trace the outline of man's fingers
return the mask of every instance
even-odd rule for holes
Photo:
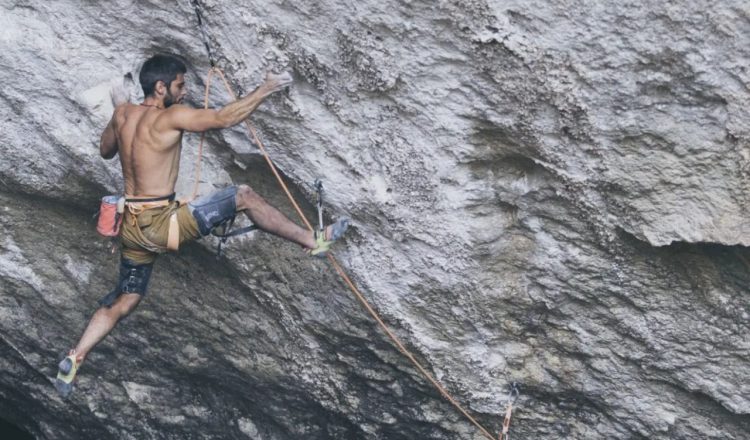
[[[130,86],[132,83],[132,77],[128,74],[123,77],[123,80],[115,80],[110,90],[110,95],[112,102],[115,107],[130,101]]]
[[[285,71],[278,75],[276,77],[280,84],[282,84],[285,86],[290,84],[294,81],[290,73]]]
[[[274,91],[278,91],[291,84],[293,81],[292,75],[288,72],[284,72],[280,74],[275,74],[271,72],[267,72],[265,80],[266,84]]]

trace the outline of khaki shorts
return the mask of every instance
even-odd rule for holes
[[[122,258],[126,259],[137,265],[153,263],[158,255],[166,250],[170,217],[176,211],[179,228],[179,244],[201,237],[196,220],[191,213],[187,205],[180,205],[175,201],[166,206],[147,209],[136,216],[125,210],[121,232],[122,252]],[[154,249],[152,245],[156,245],[160,250]],[[140,234],[135,229],[140,228]]]
[[[236,204],[237,186],[231,186],[191,201],[185,205],[180,205],[176,200],[165,206],[148,209],[135,216],[126,209],[121,235],[122,245],[122,256],[136,264],[145,264],[153,262],[159,254],[166,250],[170,217],[176,211],[179,228],[179,244],[208,235],[212,229],[235,217],[237,209]],[[136,224],[140,228],[140,232],[147,241],[142,240],[136,228]],[[156,245],[159,249],[154,249],[152,245]]]

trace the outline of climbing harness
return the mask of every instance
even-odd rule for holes
[[[167,206],[176,199],[174,193],[167,196],[158,197],[126,195],[122,197],[118,195],[109,195],[102,198],[98,214],[97,230],[101,235],[114,239],[119,235],[126,207],[130,215],[130,226],[137,226],[137,216],[147,210]],[[179,244],[179,228],[176,211],[170,215],[169,222],[167,244],[163,246],[156,245],[146,238],[138,226],[132,229],[141,241],[144,247],[153,252],[162,253],[168,250],[177,251]]]
[[[332,266],[362,305],[396,346],[411,362],[427,381],[431,383],[442,396],[447,400],[476,427],[488,440],[496,440],[496,437],[465,410],[437,380],[422,365],[387,325],[355,285],[334,256],[332,252],[328,252],[326,256]],[[315,232],[315,230],[302,211],[285,183],[258,136],[254,127],[250,123],[248,118],[245,122],[250,138],[257,146],[300,219],[310,231]],[[215,74],[220,77],[227,91],[235,102],[237,97],[222,70],[215,66],[203,22],[198,0],[192,0],[198,18],[198,22],[211,64],[207,77],[204,105],[207,109],[211,78]],[[507,440],[512,402],[507,409],[502,433],[498,436],[498,440]],[[316,182],[318,212],[319,223],[322,228],[322,183]],[[205,134],[202,134],[198,152],[202,151]]]

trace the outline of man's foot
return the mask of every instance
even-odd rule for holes
[[[349,225],[349,218],[341,218],[333,224],[328,226],[322,234],[321,231],[314,231],[314,237],[316,241],[316,247],[310,250],[310,255],[318,257],[325,257],[331,246],[334,242],[343,236]]]
[[[55,382],[55,387],[62,398],[67,398],[73,390],[74,385],[73,382],[75,378],[81,362],[74,353],[71,353],[61,361],[58,366],[58,373]]]

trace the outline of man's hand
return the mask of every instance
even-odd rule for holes
[[[130,101],[130,88],[129,86],[132,82],[132,77],[129,73],[123,77],[122,81],[116,81],[112,87],[110,91],[110,96],[114,107],[121,105]]]
[[[268,94],[274,93],[281,90],[291,84],[293,81],[291,74],[288,72],[284,72],[280,74],[275,74],[271,72],[267,72],[264,83],[260,86],[266,90]]]

